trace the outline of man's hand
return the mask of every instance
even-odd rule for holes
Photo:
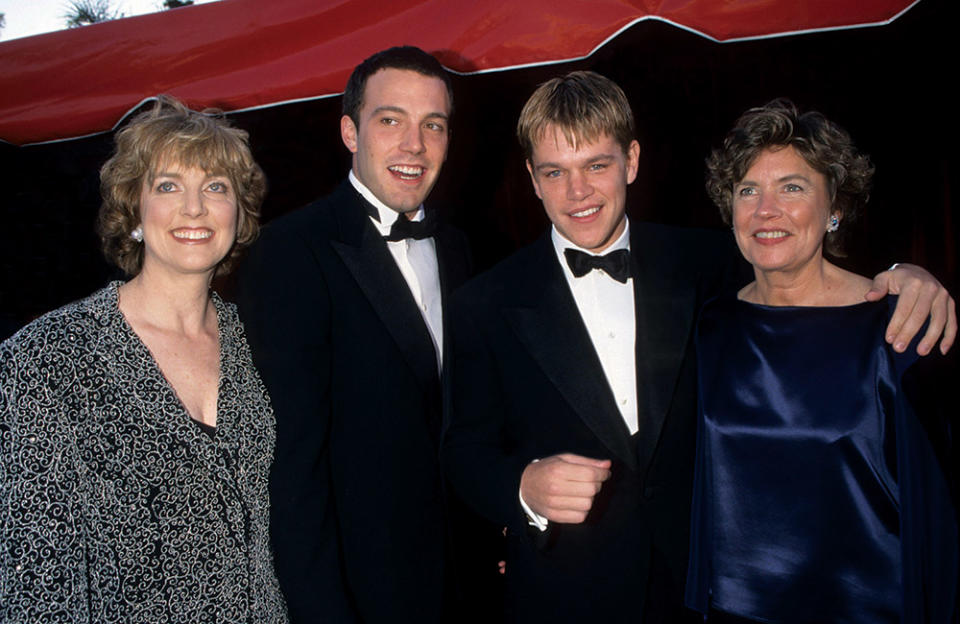
[[[611,460],[594,459],[567,453],[548,457],[528,465],[521,476],[520,492],[524,502],[535,512],[553,522],[574,524],[583,522],[592,506],[593,499],[600,490],[603,482],[610,477]]]
[[[864,297],[869,301],[876,301],[889,294],[899,294],[899,300],[886,332],[886,339],[897,352],[903,352],[929,316],[930,322],[926,333],[918,345],[917,352],[921,355],[927,355],[941,335],[940,350],[945,355],[954,342],[958,328],[954,300],[947,291],[930,273],[917,265],[899,264],[892,270],[885,271],[875,276],[871,290]]]

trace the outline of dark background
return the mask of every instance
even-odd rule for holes
[[[548,222],[532,190],[513,131],[522,104],[538,83],[572,69],[593,69],[622,85],[634,108],[642,150],[639,176],[627,195],[631,218],[681,225],[723,227],[703,188],[703,160],[743,110],[780,96],[790,97],[803,109],[817,109],[848,130],[861,150],[871,155],[877,169],[872,199],[850,242],[850,255],[840,263],[869,276],[896,261],[912,261],[927,267],[956,294],[960,289],[956,203],[957,181],[957,11],[952,0],[923,0],[891,25],[734,43],[719,44],[660,22],[647,21],[630,28],[586,60],[529,69],[454,77],[456,104],[449,158],[428,204],[469,234],[478,268],[484,269],[541,233]],[[3,224],[0,242],[0,338],[47,310],[86,295],[118,275],[102,258],[92,227],[99,204],[98,169],[112,151],[111,133],[84,139],[20,148],[0,143]],[[331,190],[347,173],[350,158],[339,137],[340,97],[335,97],[229,116],[250,133],[254,153],[270,180],[270,193],[262,210],[266,222]],[[229,298],[230,277],[216,284]]]

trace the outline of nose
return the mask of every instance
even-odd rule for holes
[[[184,199],[181,211],[185,216],[192,217],[199,217],[206,213],[205,201],[202,189],[195,189],[184,193]]]
[[[761,193],[757,204],[756,215],[762,218],[772,218],[780,215],[781,211],[777,202],[775,193]]]
[[[423,131],[421,127],[417,125],[411,125],[404,133],[401,145],[401,150],[418,155],[424,151]]]
[[[578,201],[590,196],[593,192],[593,188],[589,181],[584,173],[578,171],[574,171],[568,176],[567,195],[568,199]]]

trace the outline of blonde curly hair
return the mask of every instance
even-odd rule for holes
[[[100,187],[102,202],[98,216],[97,229],[105,257],[130,276],[138,274],[142,268],[144,245],[130,236],[140,223],[140,199],[144,181],[151,183],[160,167],[174,163],[186,168],[198,168],[211,174],[224,175],[230,180],[236,192],[238,207],[237,235],[232,248],[217,267],[216,273],[225,273],[232,267],[241,252],[255,240],[259,233],[260,208],[267,188],[265,175],[253,158],[245,131],[233,127],[216,111],[193,112],[173,97],[161,95],[152,109],[138,115],[115,136],[115,152],[100,170]]]

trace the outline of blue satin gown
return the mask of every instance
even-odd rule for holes
[[[900,386],[903,374],[917,358],[913,345],[906,354],[897,354],[882,340],[893,300],[835,308],[766,307],[729,297],[710,301],[702,312],[697,334],[700,410],[697,468],[691,530],[691,554],[687,588],[687,605],[705,613],[710,608],[764,622],[947,622],[953,612],[957,575],[957,525],[945,479],[927,438]]]

